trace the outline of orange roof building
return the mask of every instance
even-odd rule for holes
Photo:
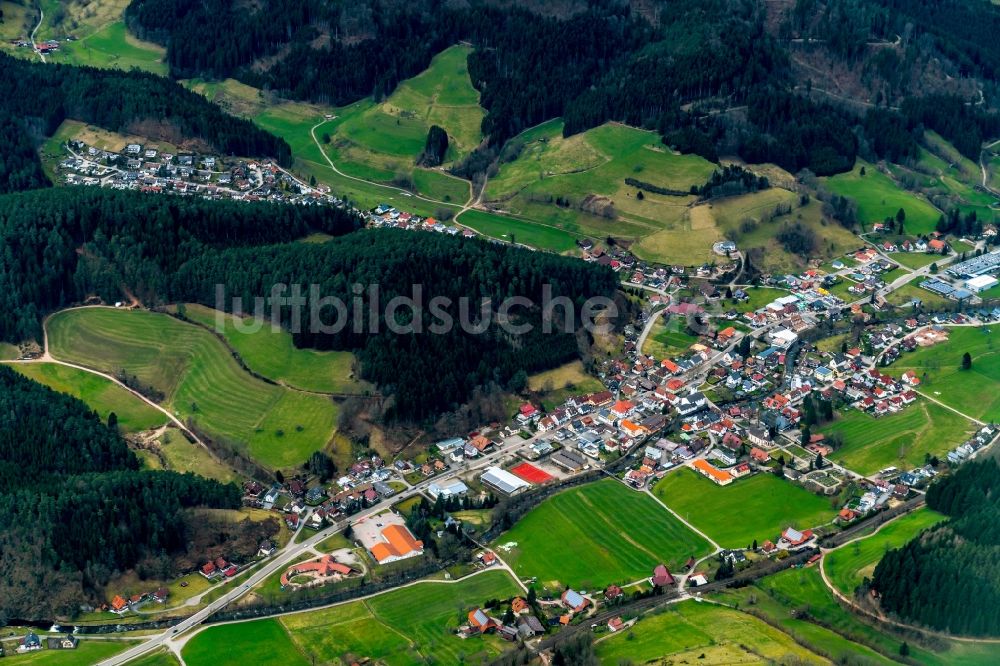
[[[120,595],[116,595],[111,602],[111,606],[114,611],[119,612],[125,609],[128,604],[126,600]]]
[[[733,476],[727,471],[718,469],[703,459],[697,459],[692,464],[695,470],[719,485],[723,486],[727,485],[733,481]]]
[[[380,534],[385,541],[374,544],[370,550],[373,556],[379,564],[383,564],[400,560],[419,555],[423,553],[423,542],[414,538],[407,528],[403,525],[394,524],[385,527]]]

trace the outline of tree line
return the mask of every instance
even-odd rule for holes
[[[338,235],[357,229],[361,222],[355,214],[337,208],[202,200],[88,188],[61,188],[0,196],[0,306],[6,314],[0,321],[0,339],[15,342],[30,338],[41,339],[40,318],[47,313],[96,295],[110,302],[123,299],[123,286],[149,305],[159,303],[170,295],[169,280],[181,264],[211,248],[246,246],[295,240],[315,230]]]
[[[254,296],[267,296],[273,283],[316,285],[321,298],[335,297],[347,306],[342,312],[329,303],[316,310],[323,324],[343,323],[339,330],[324,332],[302,320],[301,330],[292,332],[296,346],[356,351],[360,361],[362,377],[378,385],[383,394],[392,396],[386,407],[387,414],[413,420],[430,419],[462,405],[477,388],[495,384],[515,391],[523,387],[529,374],[579,357],[578,336],[558,325],[567,320],[570,331],[577,331],[584,301],[591,296],[612,296],[617,283],[612,271],[566,257],[523,250],[500,244],[389,229],[360,231],[322,244],[289,244],[209,252],[179,268],[174,284],[173,299],[215,305],[215,284],[225,284],[228,292],[250,305]],[[529,298],[533,305],[512,310],[514,322],[533,325],[530,332],[517,335],[504,332],[494,324],[475,334],[459,324],[464,310],[470,323],[491,322],[504,298]],[[415,298],[414,288],[421,290],[420,309],[398,308],[392,323],[411,324],[411,332],[392,332],[384,315],[386,306],[395,297]],[[555,322],[549,334],[542,325],[540,308],[545,288],[550,288],[552,297],[567,297],[575,310],[568,315],[562,306],[554,308]],[[443,319],[428,305],[437,297],[451,304],[440,309],[451,317],[455,325],[440,331],[434,329]],[[280,308],[283,323],[292,323],[292,308]],[[371,312],[377,317],[377,326],[370,325]],[[355,284],[364,286],[361,294],[352,289]],[[378,285],[378,296],[371,293],[371,285]],[[487,311],[482,308],[482,299],[489,299]]]
[[[869,586],[878,591],[883,608],[915,623],[955,634],[979,636],[996,636],[1000,631],[1000,477],[1000,467],[994,457],[981,461],[970,462],[931,484],[927,491],[927,506],[948,516],[949,520],[929,528],[902,547],[888,551],[877,565]]]
[[[0,614],[8,617],[50,619],[53,613],[75,613],[80,602],[101,599],[100,590],[109,579],[148,558],[169,557],[185,551],[189,526],[188,508],[203,506],[226,508],[239,507],[240,491],[235,485],[223,485],[191,474],[139,471],[139,462],[115,428],[104,423],[80,401],[37,384],[5,366],[0,366],[0,568],[5,572],[0,582]]]
[[[941,96],[906,101],[899,112],[878,108],[860,116],[795,93],[787,52],[766,28],[766,15],[758,3],[726,0],[681,0],[659,14],[655,26],[620,2],[594,1],[572,15],[535,14],[530,8],[473,2],[467,7],[440,4],[431,0],[391,5],[371,0],[352,4],[280,0],[256,11],[234,0],[133,0],[127,12],[131,28],[166,45],[174,76],[230,76],[292,98],[342,105],[368,96],[381,101],[401,81],[422,71],[438,51],[463,39],[475,45],[468,59],[470,77],[487,112],[481,127],[489,142],[469,156],[459,170],[467,177],[485,170],[508,139],[543,121],[562,116],[567,137],[611,120],[659,131],[668,145],[716,161],[719,152],[736,152],[750,162],[773,162],[793,172],[806,168],[821,176],[849,170],[860,149],[892,161],[915,156],[922,128],[935,129],[971,158],[996,124],[996,116],[965,105],[962,99]],[[843,36],[828,39],[832,52],[848,60],[873,35],[889,34],[906,12],[890,0],[878,0],[885,7],[845,0],[829,5],[814,29]],[[794,11],[800,23],[816,13],[815,3],[800,1]],[[993,41],[978,33],[966,46],[973,50]],[[714,113],[721,107],[747,106],[744,114]],[[220,25],[240,27],[219,34]],[[917,29],[932,30],[923,19]],[[257,66],[262,58],[269,58],[267,67]]]
[[[198,139],[225,155],[272,157],[286,167],[291,162],[291,150],[285,141],[256,127],[251,121],[230,116],[205,98],[168,79],[136,70],[128,71],[32,62],[0,53],[0,135],[4,140],[5,151],[0,160],[0,193],[46,185],[37,157],[30,156],[28,147],[36,136],[51,136],[65,119],[72,119],[96,125],[108,130],[126,132],[144,123],[167,138]],[[14,147],[8,154],[7,146]]]

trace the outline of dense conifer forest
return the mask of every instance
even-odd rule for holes
[[[124,299],[126,290],[150,306],[168,296],[171,276],[182,263],[204,253],[205,249],[264,244],[294,240],[316,230],[338,235],[357,229],[361,221],[353,214],[337,208],[207,201],[87,188],[59,188],[0,197],[0,302],[6,315],[0,319],[0,339],[16,342],[29,338],[41,339],[40,318],[46,313],[95,295],[111,302]]]
[[[567,296],[577,310],[570,323],[578,325],[582,304],[589,296],[612,296],[618,281],[610,269],[547,253],[533,252],[498,244],[395,230],[366,230],[319,245],[294,244],[210,253],[184,264],[176,274],[174,299],[215,305],[214,284],[226,284],[228,293],[242,297],[245,304],[254,296],[268,296],[272,283],[303,285],[303,297],[309,285],[317,284],[320,297],[336,297],[347,306],[341,331],[328,333],[312,329],[303,315],[301,332],[292,332],[297,345],[321,349],[357,349],[364,377],[394,396],[392,415],[409,419],[426,419],[464,403],[476,386],[495,384],[507,388],[522,388],[527,373],[550,368],[578,357],[578,341],[572,333],[544,333],[539,321],[544,285],[550,285],[552,297]],[[533,331],[524,335],[504,335],[496,325],[479,335],[461,331],[459,299],[469,298],[468,317],[474,322],[481,318],[480,299],[489,298],[495,315],[503,298],[528,297],[535,307],[514,308],[510,316],[535,325]],[[406,308],[397,311],[395,320],[422,328],[405,334],[392,333],[383,317],[386,305],[396,296],[414,297],[413,285],[420,285],[422,309],[415,316]],[[443,320],[429,307],[434,297],[448,298],[455,326],[439,332],[432,325]],[[320,310],[322,321],[328,325],[339,319],[334,306]],[[367,321],[372,310],[382,319],[376,332]],[[289,323],[290,309],[282,308],[283,323]],[[356,296],[361,306],[359,321],[353,306]],[[555,308],[554,316],[562,322],[564,308]],[[374,284],[380,289],[376,300],[368,290]],[[359,297],[352,287],[357,283],[366,289]]]
[[[906,102],[899,111],[878,107],[861,114],[806,99],[810,84],[792,77],[785,37],[793,34],[819,38],[834,57],[856,65],[871,40],[906,39],[907,59],[886,56],[865,66],[897,82],[897,97],[924,92],[904,87],[905,73],[933,57],[947,58],[964,76],[994,76],[998,48],[987,26],[1000,24],[1000,10],[985,3],[954,0],[945,3],[843,0],[799,0],[780,30],[767,29],[768,14],[761,4],[743,0],[685,0],[654,4],[643,14],[616,0],[586,3],[560,14],[534,2],[449,4],[430,0],[401,3],[373,0],[355,3],[277,1],[255,11],[233,0],[133,0],[126,13],[130,26],[140,34],[165,44],[173,76],[232,76],[283,95],[340,105],[365,97],[383,98],[402,80],[421,71],[442,48],[464,39],[476,46],[469,58],[469,72],[488,112],[481,126],[493,150],[528,127],[561,116],[567,136],[612,120],[661,131],[667,144],[714,160],[719,152],[738,152],[749,161],[771,161],[793,171],[806,168],[821,176],[848,170],[860,148],[870,157],[912,157],[922,128],[936,129],[970,158],[978,159],[978,138],[997,125],[997,117],[964,107],[966,100],[955,97]],[[473,171],[482,170],[491,158],[472,155]],[[240,26],[220,36],[217,25]]]
[[[229,508],[239,507],[240,489],[188,474],[138,471],[139,462],[115,429],[105,424],[80,401],[30,381],[6,366],[0,366],[0,572],[0,614],[7,618],[48,618],[53,613],[73,613],[116,573],[150,561],[165,560],[184,551],[189,527],[185,509],[202,506]]]
[[[930,486],[927,492],[927,503],[930,508],[950,516],[950,520],[930,528],[901,548],[889,551],[876,567],[871,585],[880,595],[883,608],[915,623],[951,633],[980,636],[1000,635],[1000,468],[994,458],[968,463]]]
[[[96,125],[108,130],[126,132],[142,127],[152,136],[159,135],[176,140],[199,140],[212,149],[227,155],[272,157],[285,166],[291,162],[290,149],[286,142],[258,128],[248,120],[230,116],[203,97],[168,79],[139,71],[123,71],[30,62],[0,52],[0,135],[4,140],[4,153],[0,160],[0,193],[43,186],[47,184],[33,150],[33,138],[52,135],[61,123],[68,118]]]

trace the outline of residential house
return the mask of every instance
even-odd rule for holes
[[[590,603],[589,600],[577,592],[571,589],[567,589],[562,594],[560,598],[563,606],[575,613],[581,612],[588,607]]]

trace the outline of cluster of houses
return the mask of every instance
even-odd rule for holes
[[[100,609],[120,615],[130,611],[134,611],[143,605],[149,603],[156,603],[163,604],[167,601],[169,594],[168,588],[161,587],[154,591],[130,595],[128,598],[121,595],[115,595],[111,602]]]
[[[211,155],[162,152],[155,146],[131,143],[118,152],[103,149],[72,139],[64,146],[70,154],[57,165],[61,180],[68,185],[98,186],[116,189],[201,197],[207,199],[226,199],[252,201],[266,201],[304,205],[322,204],[342,207],[346,205],[342,200],[329,194],[329,188],[321,186],[313,187],[305,184],[269,161],[227,160]]]
[[[227,561],[225,557],[220,556],[210,561],[206,562],[200,567],[199,571],[206,579],[211,580],[229,579],[236,575],[240,568],[237,564]]]
[[[361,213],[367,225],[376,228],[395,228],[409,230],[416,230],[431,231],[456,236],[461,235],[467,238],[476,237],[476,233],[470,229],[446,224],[430,216],[426,217],[415,215],[405,211],[401,211],[387,204],[380,204],[375,209]]]
[[[41,55],[48,55],[59,50],[60,46],[60,42],[55,39],[47,39],[49,40],[39,41],[34,43],[34,51]],[[10,44],[19,48],[32,48],[32,43],[30,39],[26,38],[19,38],[10,41]],[[76,37],[67,37],[66,41],[75,41]]]
[[[392,496],[396,492],[389,482],[393,472],[378,455],[374,455],[369,458],[356,461],[347,471],[332,484],[324,484],[301,477],[295,477],[282,484],[275,483],[268,487],[256,481],[247,481],[243,487],[243,505],[279,512],[290,529],[298,529],[304,516],[309,514],[304,523],[305,528],[318,530],[381,500]]]
[[[53,650],[67,650],[76,649],[79,643],[78,639],[71,634],[66,634],[59,636],[53,636],[47,637],[43,640],[34,631],[30,631],[19,640],[15,652],[18,654],[33,653],[44,649]],[[2,647],[0,645],[0,656],[5,655]]]

